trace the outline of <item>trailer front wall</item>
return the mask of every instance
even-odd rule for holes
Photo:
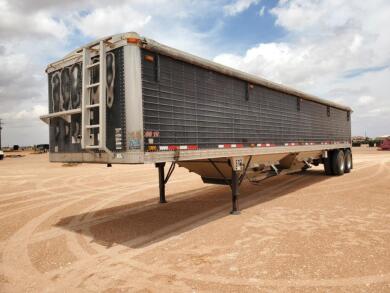
[[[126,150],[126,125],[125,102],[125,91],[124,62],[123,46],[108,52],[107,57],[107,100],[111,100],[106,109],[106,136],[107,148],[113,152]],[[80,108],[81,103],[82,81],[82,63],[79,62],[48,74],[49,108],[49,113],[65,111]],[[81,114],[72,114],[69,122],[60,117],[50,119],[49,133],[50,149],[51,152],[81,152]],[[99,108],[92,109],[91,124],[98,124],[99,120]],[[99,82],[98,70],[98,66],[92,70],[91,83]],[[96,145],[98,138],[98,129],[91,129]],[[96,92],[91,94],[98,97],[97,88],[94,88]]]
[[[161,146],[174,145],[194,145],[201,149],[214,148],[224,144],[241,144],[246,147],[251,144],[264,143],[283,145],[287,143],[317,143],[338,141],[343,142],[350,141],[351,135],[350,113],[346,111],[311,101],[298,98],[294,96],[258,85],[252,85],[244,81],[212,71],[178,60],[142,49],[142,79],[143,101],[143,116],[145,136],[145,150],[158,150]]]

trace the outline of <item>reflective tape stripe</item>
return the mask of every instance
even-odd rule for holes
[[[159,150],[162,151],[168,151],[185,150],[197,150],[198,148],[198,146],[196,145],[184,145],[178,146],[174,145],[170,145],[168,146],[159,146]]]
[[[281,145],[279,143],[278,145],[270,143],[259,143],[255,144],[246,145],[242,144],[219,144],[216,146],[220,149],[227,148],[234,148],[255,147],[253,146],[260,147],[272,147],[279,146]],[[281,144],[283,146],[298,146],[303,145],[301,146],[316,145],[323,145],[336,144],[347,143],[349,142],[331,141],[333,142],[328,141],[324,141],[322,142],[288,142]],[[170,145],[166,146],[159,146],[159,150],[161,151],[192,150],[197,150],[200,148],[196,145]],[[119,143],[117,143],[117,146],[119,146]]]
[[[265,143],[266,144],[263,143],[261,144],[257,144],[258,147],[268,147],[275,146],[275,144]]]

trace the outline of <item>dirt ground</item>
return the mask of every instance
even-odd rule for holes
[[[273,177],[257,185],[242,183],[240,199],[241,215],[230,215],[230,192],[228,187],[202,184],[201,178],[180,167],[175,171],[167,187],[167,204],[158,204],[157,170],[151,165],[112,166],[83,164],[70,166],[48,162],[47,154],[35,155],[31,154],[18,158],[7,158],[0,162],[0,292],[194,292],[198,291],[249,292],[390,292],[390,152],[367,149],[354,149],[354,171],[341,177],[325,177],[321,167],[315,167],[303,173]]]

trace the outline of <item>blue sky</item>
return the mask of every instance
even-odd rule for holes
[[[207,34],[214,31],[211,41],[216,45],[212,53],[210,51],[210,57],[214,57],[216,54],[229,52],[230,53],[243,54],[249,48],[259,43],[266,42],[270,42],[281,39],[288,34],[282,27],[275,25],[276,17],[268,12],[277,5],[278,1],[253,1],[249,8],[239,13],[232,15],[224,15],[223,10],[223,5],[219,5],[219,10],[215,10],[210,13],[191,16],[188,20],[195,32]],[[67,45],[68,50],[72,50],[77,47],[94,39],[94,37],[89,37],[84,35],[77,29],[69,38]],[[84,10],[79,12],[81,17],[89,15],[92,11]],[[164,26],[165,19],[159,19],[159,22]],[[222,3],[228,4],[233,2],[226,1]],[[263,11],[261,16],[260,14],[261,9]],[[158,35],[154,38],[158,39]]]
[[[226,51],[231,51],[235,53],[243,54],[247,49],[252,47],[259,43],[263,43],[270,42],[282,39],[287,34],[285,30],[279,26],[275,26],[276,17],[269,12],[277,3],[277,1],[268,1],[263,3],[261,2],[238,14],[227,18],[221,30],[221,37],[220,41],[221,45],[228,44]],[[260,12],[263,8],[264,6],[263,15],[260,15]]]
[[[366,133],[371,136],[390,134],[390,104],[388,79],[390,81],[390,34],[386,31],[390,24],[390,2],[386,0],[374,0],[374,2],[338,0],[329,1],[285,0],[281,1],[251,0],[222,0],[204,1],[182,0],[113,0],[108,3],[102,0],[69,1],[45,0],[26,1],[18,0],[0,0],[0,65],[3,70],[0,74],[0,118],[4,119],[3,143],[27,145],[47,142],[48,136],[47,127],[37,117],[47,112],[47,82],[44,70],[47,64],[65,55],[70,51],[96,38],[116,33],[134,31],[163,43],[241,70],[338,102],[351,106],[354,110],[352,121],[354,136]]]

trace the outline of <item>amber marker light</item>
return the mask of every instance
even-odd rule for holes
[[[140,40],[141,39],[135,38],[127,38],[127,43],[136,44],[138,44]]]
[[[150,55],[147,55],[144,57],[146,61],[153,62],[154,62],[154,57]]]

